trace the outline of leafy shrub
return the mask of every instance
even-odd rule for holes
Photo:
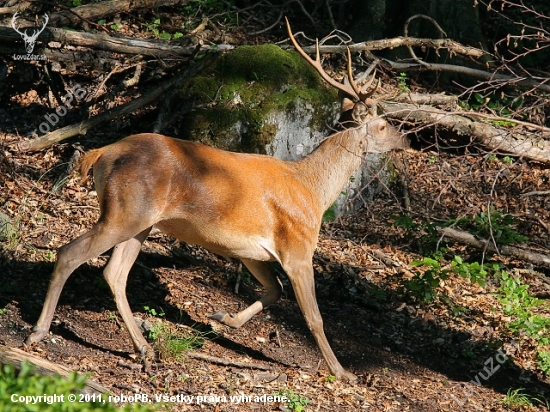
[[[445,262],[442,251],[433,253],[432,257],[424,257],[423,259],[411,261],[411,266],[428,268],[423,272],[416,272],[411,280],[402,280],[403,287],[414,297],[425,302],[431,302],[437,297],[437,293],[436,289],[439,285],[441,280],[447,280],[451,274],[457,274],[464,278],[470,279],[471,283],[476,283],[481,286],[485,286],[485,280],[489,272],[495,272],[499,270],[500,265],[496,263],[482,264],[475,262],[470,263],[464,262],[462,258],[457,255],[453,257],[448,268],[443,268],[442,263]]]
[[[5,412],[76,412],[82,411],[89,412],[111,412],[128,411],[145,412],[154,410],[153,408],[136,403],[129,404],[123,408],[119,408],[108,402],[108,394],[96,395],[82,395],[78,392],[85,387],[87,377],[73,372],[67,377],[33,375],[33,366],[24,360],[22,364],[21,371],[17,374],[13,365],[0,365],[0,411]],[[22,397],[31,396],[35,398],[26,404]],[[74,393],[75,401],[70,401],[68,397]],[[52,398],[55,393],[57,399]],[[94,401],[85,399],[95,399]]]

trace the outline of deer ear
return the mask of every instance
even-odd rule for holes
[[[353,109],[355,105],[355,103],[351,100],[347,98],[343,97],[341,103],[341,113],[344,113]]]

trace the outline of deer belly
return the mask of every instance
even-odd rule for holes
[[[261,236],[249,234],[241,234],[232,230],[225,230],[219,227],[212,227],[208,225],[201,227],[197,227],[188,221],[180,220],[167,220],[155,224],[155,227],[168,235],[186,243],[198,245],[203,247],[210,251],[222,256],[248,259],[262,261],[278,261],[279,259],[272,244],[268,238]]]

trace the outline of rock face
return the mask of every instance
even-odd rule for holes
[[[291,110],[275,111],[268,113],[265,117],[264,123],[273,127],[275,132],[272,141],[266,144],[265,149],[266,153],[282,160],[297,160],[313,151],[318,145],[330,132],[328,125],[333,124],[338,120],[339,108],[337,104],[331,105],[326,105],[321,107],[321,111],[325,112],[327,117],[327,124],[315,124],[313,121],[316,109],[314,105],[301,99],[297,99]]]
[[[179,99],[183,107],[192,103],[193,111],[183,110],[184,114],[175,113],[176,132],[179,137],[198,141],[224,150],[268,154],[284,160],[296,160],[308,154],[327,136],[332,133],[332,128],[338,120],[339,104],[336,91],[328,87],[313,69],[295,51],[285,51],[274,45],[242,46],[225,55],[213,70],[191,80],[182,90]],[[356,176],[350,177],[350,183],[329,213],[333,216],[355,209],[365,203],[362,199],[371,197],[372,186],[362,191],[361,196],[355,196],[363,183],[372,180],[372,174],[379,171],[379,158],[371,155],[366,163],[366,168],[357,172]],[[354,197],[355,201],[351,204],[345,200]]]

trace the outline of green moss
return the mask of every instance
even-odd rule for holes
[[[263,152],[265,145],[271,142],[276,132],[276,126],[265,123],[264,118],[272,111],[292,111],[299,98],[317,105],[328,105],[337,101],[336,91],[326,86],[320,77],[299,54],[293,51],[285,51],[274,45],[262,46],[242,46],[225,55],[214,68],[191,80],[185,85],[182,91],[184,99],[193,101],[195,106],[201,107],[187,116],[182,124],[182,137],[201,141],[208,144],[226,149]],[[319,112],[312,120],[312,128],[325,123],[327,113]],[[241,135],[243,140],[239,142],[235,141],[236,132],[230,130],[231,126],[242,124]]]
[[[319,87],[320,79],[300,55],[295,52],[285,51],[274,45],[264,45],[262,46],[243,46],[226,55],[222,64],[222,69],[226,78],[234,80],[238,82],[242,80],[248,82],[261,81],[265,83],[269,83],[273,88],[279,88],[287,84],[290,80],[294,80],[308,87]]]

